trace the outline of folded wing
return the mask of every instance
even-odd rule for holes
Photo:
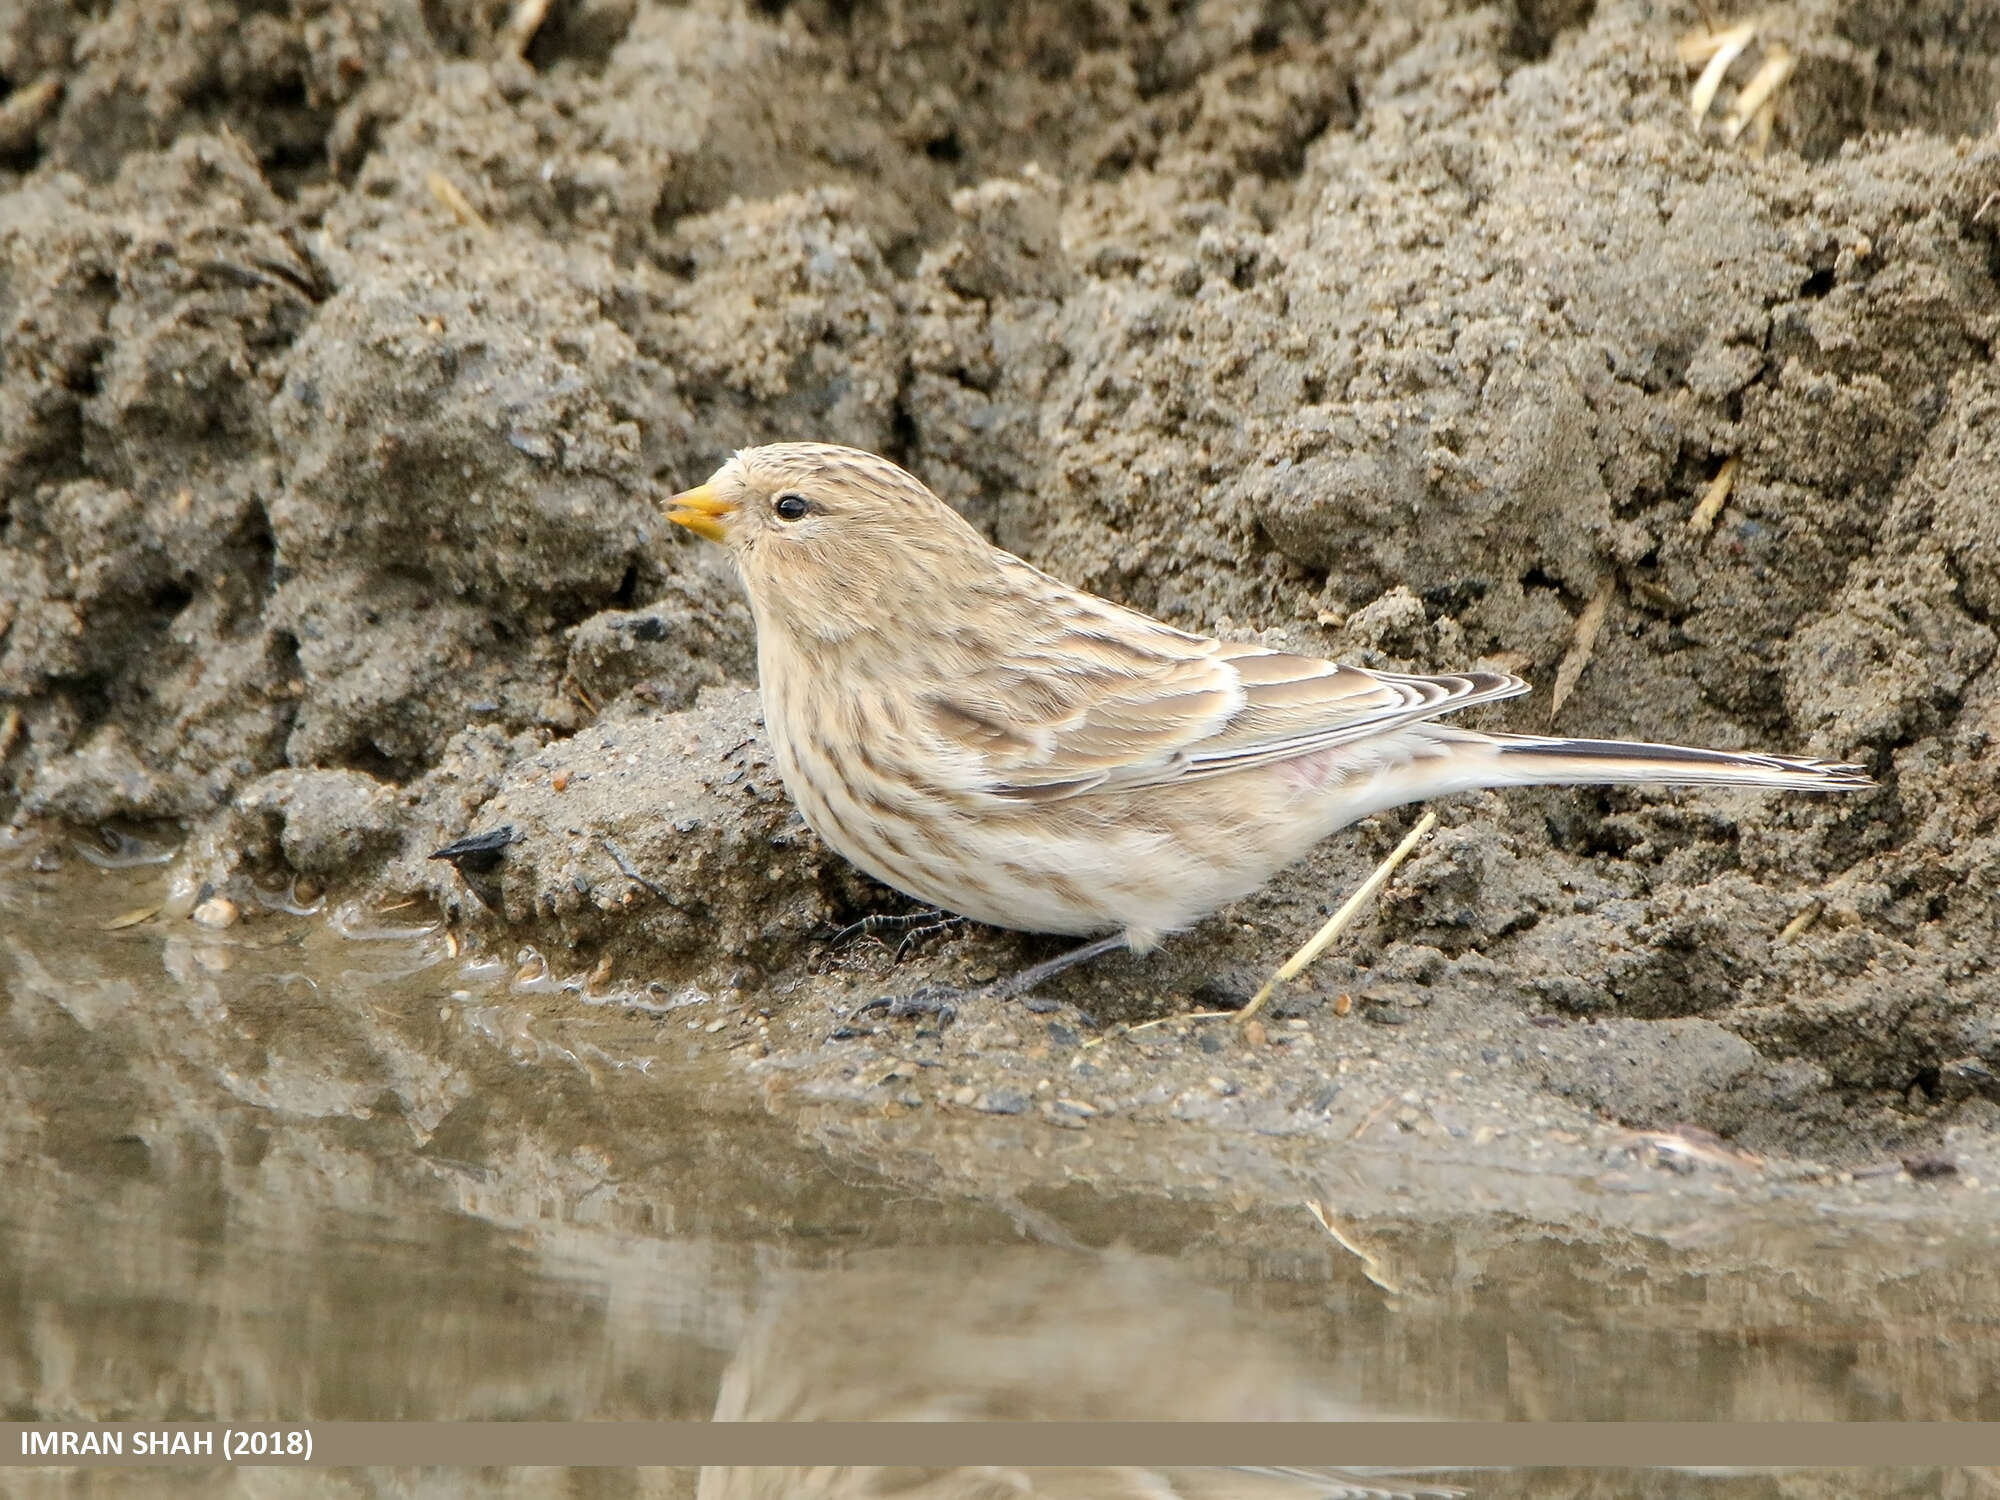
[[[1483,672],[1431,677],[1376,672],[1301,655],[1192,636],[1087,596],[1075,596],[1063,630],[1021,643],[918,704],[927,726],[968,772],[966,790],[1017,800],[1055,800],[1087,792],[1136,790],[1175,781],[1223,774],[1304,756],[1452,711],[1525,693],[1528,684],[1508,674]]]

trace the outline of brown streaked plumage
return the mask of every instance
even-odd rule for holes
[[[992,545],[908,472],[870,453],[822,444],[790,442],[740,451],[704,485],[675,497],[668,517],[730,549],[753,607],[766,722],[783,780],[808,823],[837,851],[881,880],[936,906],[996,925],[1038,932],[1117,935],[1138,952],[1259,886],[1327,835],[1373,812],[1451,792],[1501,786],[1603,783],[1735,784],[1831,792],[1870,785],[1860,768],[1817,761],[1646,744],[1483,733],[1434,722],[1443,714],[1528,691],[1522,679],[1491,671],[1429,677],[1384,673],[1189,633],[1066,585]]]

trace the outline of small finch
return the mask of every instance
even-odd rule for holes
[[[1496,671],[1433,676],[1393,674],[1189,633],[1064,584],[990,543],[918,480],[888,460],[843,446],[788,442],[740,451],[703,485],[673,497],[667,518],[730,550],[754,614],[764,718],[781,778],[806,821],[827,844],[875,878],[936,907],[1003,928],[1102,937],[1005,985],[1016,993],[1063,967],[1121,946],[1140,952],[1259,887],[1334,831],[1387,808],[1474,788],[1601,783],[1721,784],[1836,792],[1872,784],[1856,765],[1640,743],[1479,732],[1436,722],[1440,715],[1529,691],[1524,680]]]

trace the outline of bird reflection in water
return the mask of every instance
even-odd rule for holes
[[[1343,1398],[1267,1325],[1215,1288],[1192,1281],[1172,1263],[1130,1254],[1070,1255],[1024,1250],[952,1264],[934,1274],[885,1258],[792,1278],[762,1305],[724,1376],[714,1415],[717,1421],[1371,1421],[1401,1417]],[[1365,1497],[1456,1495],[1461,1490],[1398,1471],[1297,1469],[980,1467],[710,1467],[701,1474],[697,1500],[1025,1500],[1361,1500]]]

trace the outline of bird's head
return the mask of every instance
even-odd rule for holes
[[[877,617],[908,619],[913,604],[971,571],[974,577],[990,569],[992,549],[982,536],[913,476],[889,461],[857,449],[817,443],[785,443],[740,450],[703,485],[671,497],[666,518],[729,549],[743,579],[761,631],[774,625],[825,640],[842,639],[872,627]]]

